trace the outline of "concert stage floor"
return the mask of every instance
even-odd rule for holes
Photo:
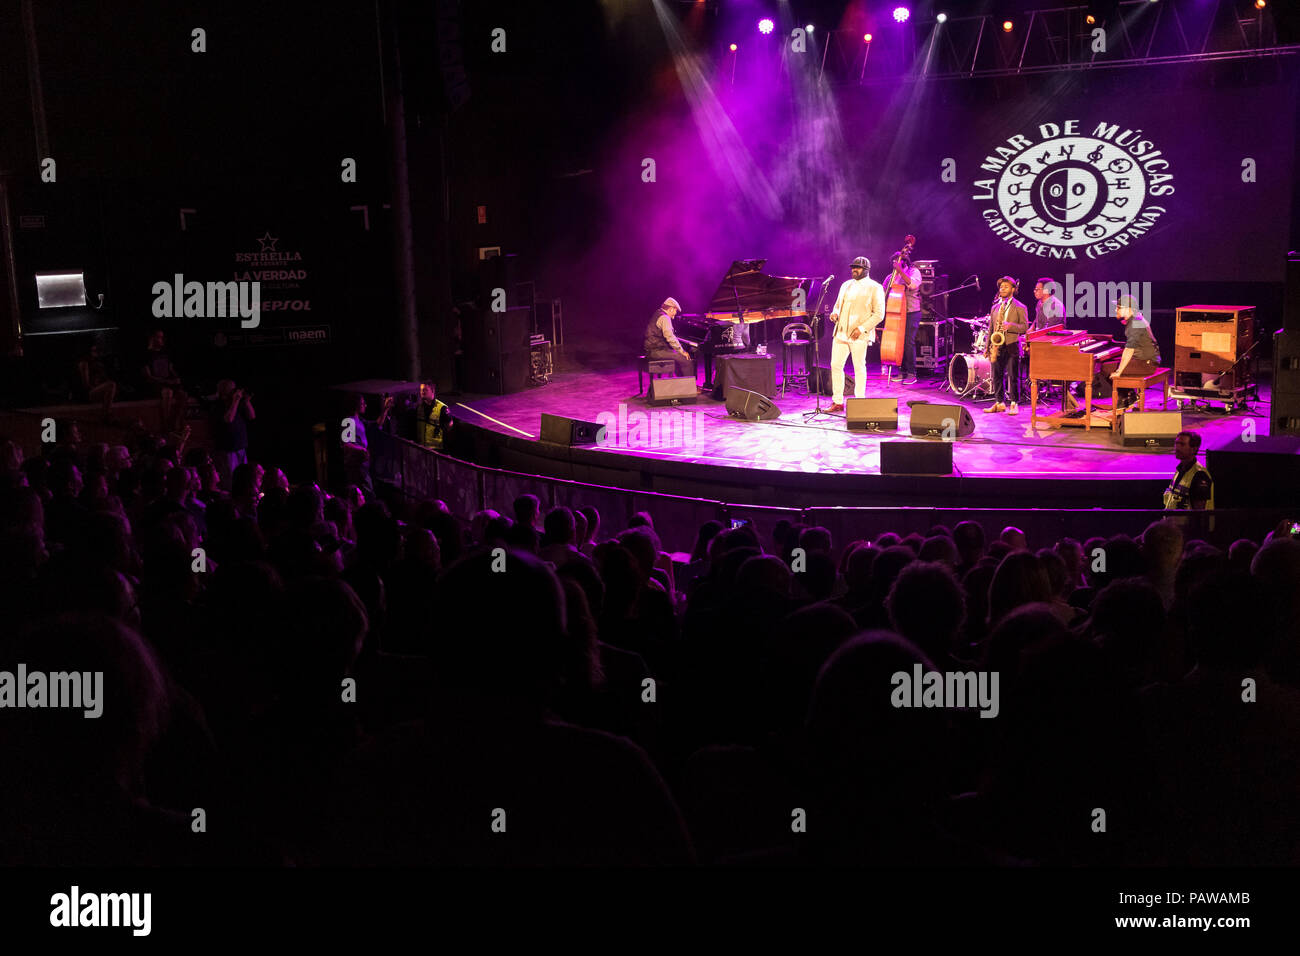
[[[636,369],[559,373],[547,385],[504,396],[447,396],[456,420],[486,430],[475,443],[475,460],[498,467],[587,481],[748,503],[791,504],[790,493],[812,505],[840,499],[845,504],[935,504],[936,495],[951,505],[978,507],[1159,507],[1159,494],[1176,465],[1172,449],[1126,448],[1110,428],[1054,427],[1040,421],[1034,428],[1027,405],[1015,416],[982,412],[991,402],[965,401],[975,423],[974,433],[953,443],[954,474],[948,478],[881,476],[880,449],[882,440],[910,439],[908,401],[954,402],[937,375],[908,388],[885,382],[870,365],[866,396],[899,398],[899,431],[883,434],[848,431],[842,414],[804,421],[804,414],[814,409],[814,396],[791,393],[774,397],[782,415],[771,422],[750,422],[728,417],[724,403],[701,393],[695,405],[651,408],[636,393]],[[1203,449],[1240,434],[1249,414],[1261,436],[1269,427],[1262,402],[1230,416],[1221,406],[1183,411],[1183,427],[1203,435]],[[537,441],[542,412],[608,424],[604,445],[567,448]],[[1147,411],[1164,409],[1159,388],[1147,395]],[[1056,406],[1040,402],[1040,410],[1055,411]]]

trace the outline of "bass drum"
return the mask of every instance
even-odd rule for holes
[[[988,393],[992,391],[992,373],[990,361],[981,354],[969,353],[954,355],[950,361],[948,372],[949,385],[954,393],[963,396],[974,391],[981,391]]]

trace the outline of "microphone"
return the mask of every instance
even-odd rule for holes
[[[823,285],[828,285],[834,280],[835,276],[833,273],[824,280]]]
[[[975,287],[977,291],[980,291],[980,286],[978,276],[975,276]]]

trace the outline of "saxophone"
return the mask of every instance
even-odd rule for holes
[[[1005,342],[1005,334],[1002,328],[1003,322],[1002,317],[1004,309],[998,307],[995,300],[995,312],[989,342],[986,351],[986,357],[991,364],[995,364],[1000,350]]]

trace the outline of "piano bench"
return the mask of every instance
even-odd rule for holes
[[[1113,387],[1117,393],[1120,388],[1138,390],[1139,411],[1145,411],[1146,389],[1156,385],[1163,385],[1164,407],[1168,409],[1172,372],[1171,368],[1159,368],[1147,374],[1125,375],[1113,379]],[[1112,418],[1112,430],[1118,430],[1122,421],[1123,410],[1118,408],[1118,395],[1115,399],[1116,410]]]
[[[644,355],[640,355],[638,359],[637,371],[638,375],[638,395],[642,394],[645,390],[642,384],[642,376],[644,372],[652,381],[656,375],[672,377],[676,375],[676,362],[671,359],[649,359]]]

